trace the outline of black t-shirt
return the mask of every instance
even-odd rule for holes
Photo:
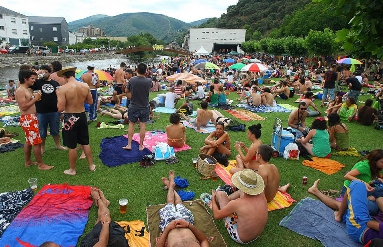
[[[325,73],[324,80],[325,78],[324,88],[326,88],[330,89],[335,88],[335,84],[337,77],[337,73],[334,71],[328,71]]]
[[[346,81],[347,85],[351,84],[351,88],[349,85],[349,88],[350,90],[361,91],[362,87],[362,86],[358,79],[354,77],[350,77],[346,79]]]
[[[37,101],[36,102],[35,104],[37,113],[44,113],[57,112],[58,110],[57,105],[57,101],[56,88],[60,86],[58,82],[53,80],[47,81],[46,81],[39,79],[40,80],[36,80],[34,84],[30,87],[33,90],[41,90],[42,94],[41,100]]]

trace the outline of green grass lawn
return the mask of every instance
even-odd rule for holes
[[[191,129],[187,129],[187,142],[193,149],[175,154],[180,162],[177,164],[169,165],[162,161],[147,169],[140,167],[138,163],[128,164],[113,168],[109,168],[101,163],[99,157],[101,140],[106,137],[118,136],[128,133],[123,130],[113,129],[96,129],[96,123],[91,123],[89,127],[91,148],[93,153],[94,162],[97,166],[96,172],[89,172],[86,160],[79,160],[77,164],[77,176],[71,176],[63,175],[63,171],[69,167],[67,151],[60,151],[55,149],[53,139],[49,136],[47,140],[46,151],[43,156],[43,160],[47,164],[55,166],[53,170],[47,171],[39,171],[36,166],[24,169],[24,154],[21,148],[15,151],[0,154],[1,159],[2,181],[0,185],[0,192],[19,190],[25,189],[28,185],[27,180],[32,177],[38,178],[39,189],[46,184],[54,184],[67,183],[71,185],[83,185],[96,186],[103,190],[106,196],[111,202],[110,208],[112,219],[117,221],[143,220],[146,224],[146,213],[145,208],[147,204],[159,204],[165,202],[166,192],[162,189],[161,176],[167,176],[170,169],[174,170],[175,174],[188,179],[190,185],[186,190],[194,191],[197,199],[201,193],[205,192],[209,193],[219,185],[223,185],[223,181],[200,180],[200,176],[193,167],[191,159],[198,156],[199,149],[207,135],[198,133]],[[360,157],[348,157],[332,156],[332,158],[346,165],[342,170],[330,176],[308,167],[302,165],[302,157],[299,161],[285,160],[281,158],[274,158],[270,161],[277,166],[281,175],[281,184],[291,183],[291,187],[288,191],[295,200],[299,201],[308,196],[307,190],[316,179],[321,178],[320,189],[326,190],[331,189],[341,190],[342,186],[344,173],[349,170]],[[279,222],[294,208],[295,202],[290,208],[270,212],[268,222],[264,231],[257,241],[248,246],[321,246],[320,242],[304,237],[285,228],[279,226]],[[360,126],[356,122],[346,123],[350,130],[351,145],[359,150],[370,150],[382,148],[383,130],[376,130],[371,126]],[[266,121],[253,121],[243,122],[248,126],[257,123],[262,123],[262,135],[260,139],[266,144],[271,144],[272,130],[273,124],[276,117],[280,118],[286,128],[289,113],[258,113],[266,118]],[[147,125],[147,130],[165,129],[170,115],[154,113],[159,117],[153,124]],[[240,246],[230,239],[222,220],[215,221],[228,246]],[[250,143],[246,136],[246,132],[229,132],[232,141],[243,141],[248,147]],[[119,212],[118,199],[124,197],[129,199],[128,213],[122,216]],[[96,219],[96,207],[91,207],[89,218],[85,233],[90,231]],[[18,127],[7,127],[8,131],[20,133],[18,140],[24,142],[23,131]],[[293,98],[286,100],[278,100],[279,103],[288,103],[292,105],[298,105],[294,102],[298,95]],[[99,116],[97,120],[108,122],[114,120],[106,116]],[[308,176],[308,185],[302,185],[302,176]],[[364,101],[371,96],[367,94],[360,96],[359,100]],[[237,99],[237,93],[231,93],[228,98]],[[308,127],[315,118],[308,118],[307,121]],[[227,112],[221,111],[226,117],[232,117]],[[233,147],[234,151],[231,158],[234,159],[236,152]],[[155,97],[156,93],[151,93],[151,99]],[[319,100],[313,102],[320,106]],[[196,107],[199,101],[194,101]],[[121,146],[115,149],[120,150]]]

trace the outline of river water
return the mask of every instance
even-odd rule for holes
[[[76,66],[77,68],[78,69],[83,70],[87,69],[87,65],[90,64],[94,64],[95,68],[100,70],[109,68],[110,67],[118,69],[120,65],[121,62],[125,62],[128,66],[130,64],[129,63],[125,57],[125,59],[121,58],[115,58],[113,59],[97,60],[69,63],[63,64],[63,67],[68,66]],[[8,67],[6,68],[0,68],[0,88],[5,88],[5,86],[8,82],[8,80],[13,79],[13,80],[18,81],[18,74],[19,68]]]

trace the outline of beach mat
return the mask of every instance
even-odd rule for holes
[[[331,247],[336,246],[359,247],[363,245],[353,241],[348,235],[346,231],[346,227],[344,223],[336,222],[334,218],[334,211],[318,200],[316,200],[308,197],[301,200],[293,209],[290,214],[283,218],[279,224],[301,235],[320,241],[325,246]]]
[[[13,220],[20,212],[25,205],[31,201],[34,195],[33,191],[29,188],[21,191],[6,192],[0,193],[0,239],[6,229]]]
[[[170,109],[172,108],[160,107],[156,107],[156,108],[152,110],[155,112],[160,113],[164,113],[168,114],[175,113],[176,111],[176,109],[174,108]]]
[[[245,109],[252,112],[264,113],[277,112],[291,112],[291,110],[289,109],[287,109],[279,104],[274,106],[266,106],[262,105],[257,107],[253,107],[246,104],[237,104],[237,107]]]
[[[211,247],[223,247],[227,246],[222,236],[218,230],[214,222],[212,217],[209,213],[201,200],[196,200],[192,201],[186,201],[182,203],[187,208],[193,212],[194,218],[195,223],[194,224],[199,230],[203,232],[208,239]],[[159,214],[159,210],[165,206],[165,204],[161,204],[159,205],[151,205],[146,208],[147,216],[147,223],[149,228],[150,236],[150,242],[152,247],[156,246],[156,239],[160,237],[161,233],[161,229],[159,227],[159,223],[160,219]]]
[[[154,148],[158,142],[162,142],[167,143],[167,135],[168,134],[156,131],[149,132],[151,131],[147,131],[145,134],[144,146],[150,150],[152,153],[154,149]],[[183,147],[179,148],[175,147],[174,150],[174,152],[178,152],[188,150],[192,148],[188,145],[186,143]],[[135,133],[132,139],[138,143],[139,143],[140,139],[140,137],[139,133]],[[127,138],[129,137],[127,135],[123,135]]]
[[[302,164],[305,166],[311,167],[324,173],[328,175],[331,175],[335,173],[345,167],[345,165],[337,161],[326,158],[312,157],[312,161],[308,160],[303,160]]]
[[[213,123],[210,123],[206,126],[201,126],[200,131],[197,131],[197,126],[192,123],[189,122],[185,120],[182,121],[182,122],[185,127],[193,129],[200,133],[207,134],[212,133],[216,128]]]
[[[129,247],[145,247],[149,246],[149,234],[146,230],[146,228],[144,222],[140,220],[137,220],[133,221],[119,221],[115,223],[117,223],[124,229],[125,233],[125,237],[128,241]]]
[[[121,147],[127,146],[127,138],[123,136],[117,136],[115,137],[111,137],[105,138],[101,141],[100,145],[101,151],[99,157],[103,163],[105,165],[109,167],[114,167],[126,164],[137,162],[141,160],[143,156],[149,154],[153,154],[149,149],[145,148],[141,151],[139,151],[139,143],[135,141],[132,141],[132,150],[126,150]]]
[[[46,185],[37,193],[29,204],[19,213],[6,230],[0,240],[0,246],[22,247],[38,246],[47,241],[52,241],[63,247],[76,246],[79,237],[83,234],[88,218],[89,209],[93,202],[90,196],[90,186],[70,186],[66,184],[58,185]]]
[[[291,197],[291,195],[286,192],[284,193],[278,191],[273,200],[268,203],[268,211],[274,211],[272,210],[282,209],[291,206],[293,202],[297,202]],[[236,161],[234,160],[229,160],[229,165],[226,167],[221,164],[217,164],[215,170],[216,174],[228,185],[232,185],[231,180],[231,178],[230,169],[236,166]]]
[[[260,116],[255,113],[251,112],[247,110],[237,110],[231,109],[233,110],[224,110],[236,118],[243,121],[250,121],[252,120],[261,121],[265,120],[265,118]]]

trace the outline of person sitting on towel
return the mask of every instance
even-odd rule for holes
[[[261,234],[267,222],[268,216],[268,211],[266,198],[264,192],[264,182],[261,176],[250,169],[246,169],[235,173],[232,177],[232,184],[237,187],[241,193],[235,194],[235,198],[232,193],[229,197],[224,191],[218,191],[212,190],[212,210],[215,219],[225,219],[225,225],[231,238],[238,243],[248,243],[257,239]]]
[[[225,127],[224,123],[220,121],[221,122],[217,122],[216,126],[216,130],[211,133],[210,134],[205,140],[204,142],[204,146],[200,148],[200,153],[211,155],[217,153],[221,155],[224,155],[225,159],[231,155],[231,143],[229,134],[225,131]]]
[[[171,125],[166,126],[167,142],[170,147],[174,147],[181,148],[186,144],[186,136],[185,132],[186,130],[185,126],[181,123],[180,122],[181,118],[179,114],[177,113],[172,113],[169,118]]]
[[[288,123],[289,127],[291,127],[295,133],[295,138],[296,140],[301,138],[304,134],[305,132],[307,135],[306,121],[305,123],[306,118],[308,115],[307,108],[307,104],[304,102],[300,102],[298,108],[298,109],[292,111],[289,116]]]
[[[198,247],[196,246],[206,247],[210,246],[207,238],[198,228],[194,226],[194,216],[192,212],[183,205],[180,197],[174,189],[175,188],[174,175],[174,171],[170,170],[169,173],[169,178],[162,177],[162,180],[164,184],[168,189],[166,204],[163,208],[159,210],[160,219],[159,226],[162,232],[162,234],[155,247],[174,246],[181,246]]]

